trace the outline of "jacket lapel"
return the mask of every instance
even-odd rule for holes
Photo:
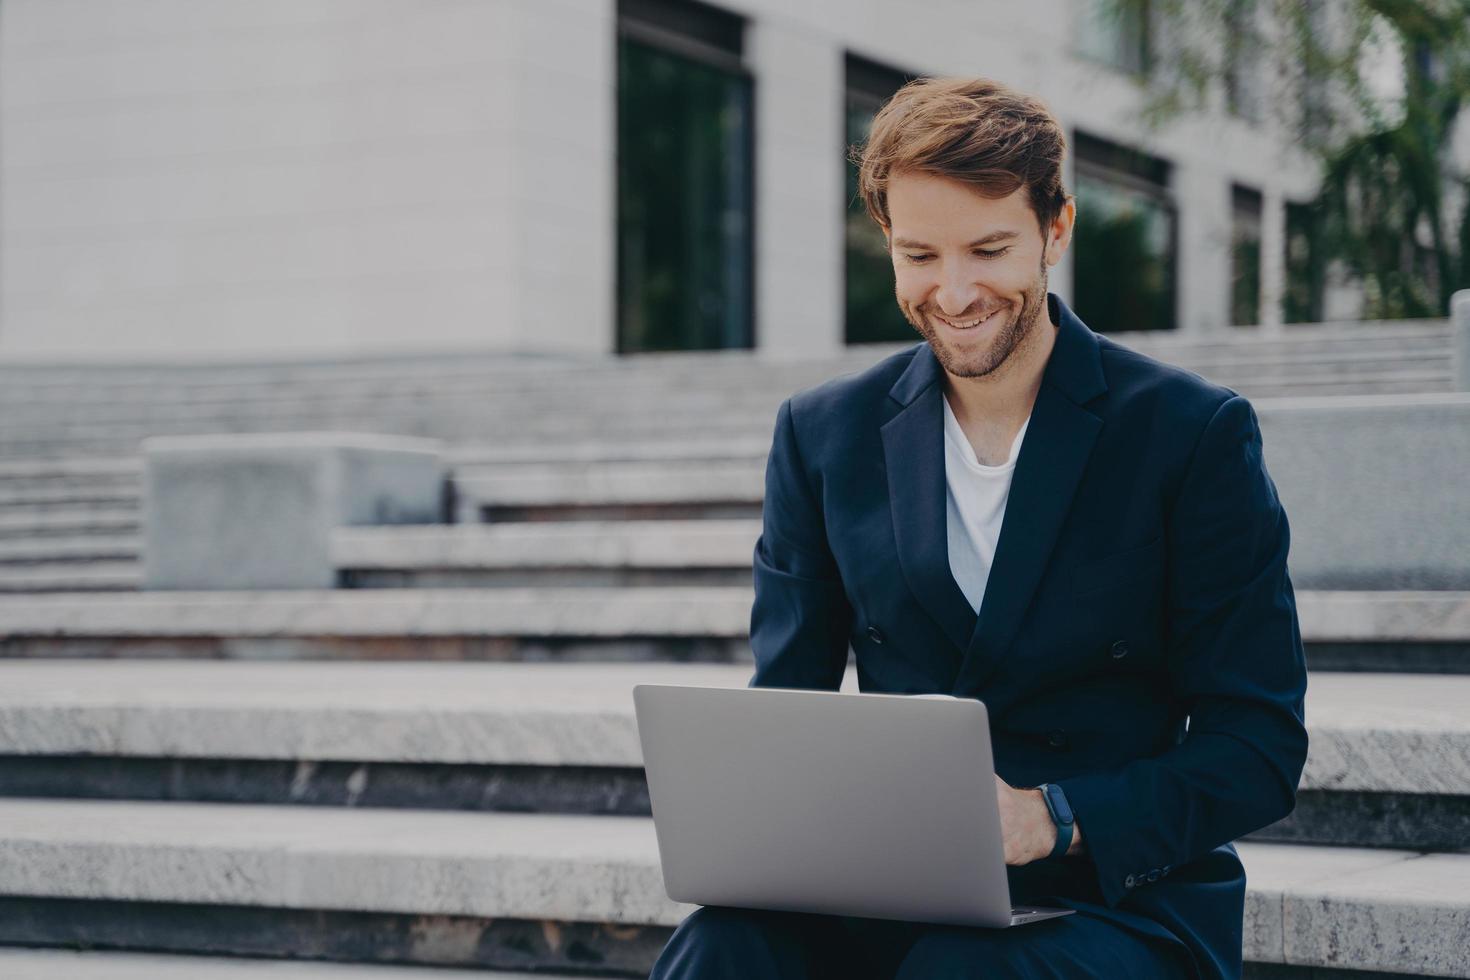
[[[892,518],[900,566],[911,592],[953,643],[951,671],[957,670],[975,629],[976,615],[950,571],[947,542],[945,465],[944,460],[941,367],[927,343],[919,345],[909,365],[888,394],[904,408],[881,428]]]
[[[988,577],[984,598],[953,691],[959,697],[976,693],[999,664],[1016,633],[1042,577],[1103,422],[1082,405],[1106,391],[1096,336],[1054,295],[1048,297],[1053,317],[1059,327],[1013,475],[993,565]],[[941,514],[940,540],[942,549],[945,541]]]

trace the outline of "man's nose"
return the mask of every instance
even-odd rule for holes
[[[974,306],[980,291],[978,286],[968,275],[964,268],[961,266],[942,273],[940,282],[934,297],[940,313],[948,317],[958,317]]]

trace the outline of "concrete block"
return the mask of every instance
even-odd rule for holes
[[[1470,586],[1470,495],[1464,492],[1465,475],[1470,472],[1470,394],[1439,394],[1297,398],[1261,402],[1256,405],[1263,434],[1265,458],[1292,524],[1291,573],[1296,586],[1315,589],[1455,589]]]
[[[330,551],[330,534],[336,526],[433,523],[441,519],[445,470],[440,442],[432,440],[329,432],[148,438],[142,442],[145,457],[143,523],[144,588],[155,589],[331,588],[337,579]]]

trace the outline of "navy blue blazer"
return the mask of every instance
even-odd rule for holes
[[[755,548],[751,641],[757,666],[750,686],[838,689],[851,647],[863,692],[946,693],[983,700],[990,712],[996,773],[1014,786],[1060,783],[1075,811],[1087,855],[1010,869],[1013,901],[1063,904],[1188,948],[1203,978],[1240,975],[1245,874],[1231,842],[1290,813],[1308,747],[1303,712],[1306,670],[1287,564],[1288,521],[1263,463],[1258,420],[1244,397],[1096,335],[1054,295],[1047,298],[1058,330],[1018,459],[982,607],[976,615],[949,571],[940,367],[926,342],[891,356],[868,370],[795,394],[779,408],[767,469],[762,532]]]

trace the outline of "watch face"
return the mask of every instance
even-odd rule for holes
[[[1074,822],[1074,816],[1069,804],[1061,788],[1054,784],[1048,784],[1046,794],[1057,820],[1064,824],[1070,824]]]

